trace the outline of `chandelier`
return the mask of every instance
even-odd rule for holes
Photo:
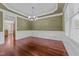
[[[38,18],[34,15],[34,7],[32,7],[32,9],[31,16],[28,16],[28,19],[31,21],[35,20],[35,22]]]

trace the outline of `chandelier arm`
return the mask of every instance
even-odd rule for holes
[[[32,9],[31,16],[28,16],[28,19],[33,20],[31,21],[36,20],[37,20],[37,18],[34,14],[34,7],[32,7]]]

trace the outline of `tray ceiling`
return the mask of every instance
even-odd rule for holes
[[[9,9],[17,12],[28,17],[28,16],[32,15],[32,9],[33,11],[33,12],[35,16],[39,16],[47,14],[52,13],[56,11],[58,7],[58,4],[56,3],[4,3],[5,6]],[[34,7],[34,9],[31,8]]]

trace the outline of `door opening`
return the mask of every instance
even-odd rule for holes
[[[4,43],[6,46],[13,47],[15,44],[15,21],[4,20],[4,41],[5,39]]]

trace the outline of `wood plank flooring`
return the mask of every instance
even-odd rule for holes
[[[13,48],[9,46],[9,47],[5,45],[1,45],[0,48],[0,55],[5,56],[68,56],[68,54],[64,46],[62,41],[54,40],[47,39],[35,37],[26,37],[28,38],[24,38],[16,41],[16,44]]]

